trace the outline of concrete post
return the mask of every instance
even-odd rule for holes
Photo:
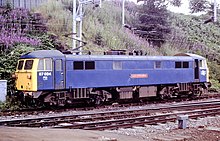
[[[0,101],[3,102],[6,100],[7,90],[7,80],[0,80]]]
[[[177,117],[178,123],[178,127],[179,129],[183,129],[187,128],[187,125],[188,115],[178,115]]]

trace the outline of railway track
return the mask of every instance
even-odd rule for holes
[[[1,111],[1,108],[0,111],[0,116],[24,116],[33,115],[46,114],[51,112],[52,110],[54,114],[55,113],[58,113],[66,111],[88,111],[96,109],[103,109],[107,108],[108,109],[112,107],[112,105],[101,105],[103,106],[91,107],[49,107],[35,108],[37,107],[31,108],[26,108],[15,110],[7,110]],[[181,98],[162,100],[157,100],[153,99],[152,101],[147,101],[135,103],[124,103],[113,106],[115,107],[123,107],[138,106],[142,106],[148,104],[167,103],[185,101],[199,100],[211,98],[220,98],[220,94],[216,93],[211,93],[213,94],[205,94],[199,97],[189,98]]]
[[[76,114],[57,116],[42,117],[32,118],[13,120],[8,120],[0,121],[0,125],[8,126],[31,127],[41,127],[64,128],[68,128],[94,130],[114,129],[119,128],[125,128],[135,126],[142,126],[145,124],[153,124],[170,121],[175,121],[177,115],[187,114],[191,118],[204,117],[202,116],[215,115],[220,114],[220,100],[214,100],[210,101],[202,102],[197,102],[185,104],[175,104],[163,106],[138,108],[123,110],[116,110],[101,112],[94,112],[90,111],[82,114]]]
[[[176,121],[177,115],[176,113],[169,113],[171,114],[166,114],[150,116],[146,116],[130,118],[122,119],[110,120],[93,122],[85,123],[74,124],[70,125],[62,126],[57,126],[54,128],[67,128],[76,129],[95,130],[116,129],[121,128],[130,128],[134,126],[143,126],[146,124],[151,124],[164,123],[170,121]],[[207,116],[211,116],[215,115],[220,114],[220,107],[216,108],[206,109],[200,110],[183,112],[177,113],[183,115],[185,115],[185,114],[189,115],[189,118],[195,118]]]

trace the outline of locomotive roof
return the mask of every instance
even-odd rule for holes
[[[188,56],[134,56],[118,55],[66,55],[66,59],[69,60],[159,60],[157,61],[164,60],[179,60],[184,61],[182,60],[188,61],[192,61],[193,59],[192,57]]]
[[[60,57],[64,57],[64,54],[57,50],[38,50],[36,51],[30,52],[21,56],[20,58],[22,59],[29,58],[44,58],[46,57],[51,58]]]
[[[199,55],[190,53],[180,53],[173,56],[189,56],[195,59],[205,59],[205,58]]]
[[[177,54],[174,56],[137,56],[119,55],[80,55],[64,54],[61,52],[57,50],[38,50],[26,54],[20,57],[21,59],[30,58],[55,58],[66,57],[67,60],[105,60],[179,60],[184,61],[182,60],[189,61],[190,61],[194,59],[205,59],[204,57],[194,54],[187,53],[183,53]]]

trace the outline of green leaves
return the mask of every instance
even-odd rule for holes
[[[181,0],[171,0],[169,1],[171,5],[178,7],[180,7],[182,3],[181,4]]]
[[[170,26],[168,21],[169,13],[167,9],[167,4],[166,6],[165,0],[149,0],[146,5],[145,3],[140,10],[139,19],[139,23],[137,24],[138,32],[139,35],[147,40],[149,44],[150,44],[154,46],[161,47],[164,42],[165,44],[165,37],[169,34],[171,30],[169,26]]]
[[[31,48],[28,46],[24,44],[19,44],[12,49],[8,50],[5,52],[0,53],[0,79],[7,80],[8,80],[8,90],[14,90],[14,80],[11,78],[12,72],[13,74],[16,68],[17,62],[19,58],[21,55],[30,51],[33,51],[33,48]]]
[[[189,7],[191,11],[191,13],[205,12],[206,10],[210,8],[211,4],[206,0],[190,0],[189,5],[191,7]]]

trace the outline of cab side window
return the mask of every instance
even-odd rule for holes
[[[44,59],[39,59],[38,68],[38,70],[44,70]]]
[[[203,69],[206,69],[207,68],[207,64],[206,60],[200,60],[199,63],[199,67]]]
[[[45,64],[45,70],[50,71],[52,71],[52,59],[50,58],[46,58],[45,60],[44,58]],[[61,60],[60,59],[60,61],[61,61]]]
[[[38,66],[38,70],[41,70],[52,71],[52,59],[50,58],[47,58],[43,59],[39,59]]]

